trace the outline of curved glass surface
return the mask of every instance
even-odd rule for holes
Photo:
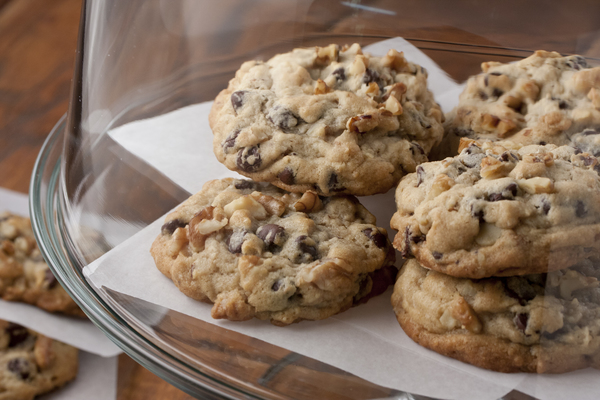
[[[480,71],[480,64],[491,59],[504,62],[519,60],[539,48],[570,54],[581,54],[597,64],[600,48],[596,43],[600,23],[590,18],[563,18],[562,9],[543,2],[508,1],[492,7],[488,2],[267,0],[252,1],[172,0],[84,1],[70,113],[51,132],[37,161],[30,191],[32,223],[41,248],[57,278],[89,316],[120,347],[148,369],[192,395],[204,398],[314,399],[419,398],[376,385],[328,365],[272,345],[108,289],[93,289],[82,273],[84,267],[153,222],[191,194],[142,159],[124,150],[107,132],[127,124],[213,99],[245,60],[262,59],[303,46],[355,43],[366,45],[393,37],[403,37],[424,52],[459,83]],[[593,2],[580,2],[576,15],[598,15]],[[534,22],[527,16],[538,13]]]

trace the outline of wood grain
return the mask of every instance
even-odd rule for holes
[[[81,6],[81,0],[0,0],[0,186],[24,193],[28,192],[30,178],[37,155],[46,137],[56,123],[67,110],[68,106]],[[188,400],[193,398],[167,383],[136,363],[126,355],[120,355],[119,360],[117,400],[140,400],[155,399]]]

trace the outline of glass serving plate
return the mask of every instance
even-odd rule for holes
[[[83,275],[82,268],[184,201],[190,194],[142,160],[117,147],[106,132],[130,122],[167,113],[181,107],[213,99],[245,60],[264,59],[297,47],[358,42],[362,46],[392,37],[404,37],[438,63],[451,77],[460,82],[479,71],[481,62],[492,60],[507,62],[524,58],[537,48],[583,55],[596,64],[600,53],[598,6],[590,1],[563,3],[508,1],[492,5],[482,1],[295,1],[271,0],[243,1],[90,0],[84,1],[70,110],[49,135],[36,163],[30,190],[32,224],[43,253],[59,281],[93,321],[130,356],[157,375],[190,394],[201,398],[332,399],[424,398],[378,386],[353,375],[310,358],[108,289],[94,289]],[[508,398],[529,398],[513,392]]]

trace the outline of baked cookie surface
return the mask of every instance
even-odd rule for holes
[[[79,308],[60,285],[45,262],[36,244],[29,218],[22,217],[6,213],[0,213],[0,296],[3,300],[23,302],[34,305],[47,311],[56,312],[79,316],[85,316]]]
[[[392,297],[392,304],[400,324],[409,337],[418,343],[444,355],[485,368],[503,372],[560,373],[588,367],[600,368],[600,291],[599,287],[600,269],[597,262],[585,260],[570,268],[545,274],[475,280],[456,278],[420,267],[416,260],[410,260],[401,268]]]
[[[78,349],[49,338],[16,324],[0,320],[0,400],[31,400],[36,396],[50,391],[62,386],[76,377],[78,369]]]
[[[189,297],[212,304],[212,317],[233,320],[246,320],[256,317],[281,326],[304,320],[317,320],[331,316],[384,291],[393,281],[396,271],[394,266],[395,254],[384,229],[375,226],[375,218],[353,197],[319,197],[313,191],[302,194],[289,193],[268,184],[230,178],[207,182],[201,190],[168,215],[159,235],[150,249],[158,269]]]
[[[506,139],[524,144],[550,144],[563,145],[571,143],[571,136],[588,128],[596,128],[600,123],[600,67],[590,68],[582,56],[562,56],[557,52],[536,51],[533,55],[514,63],[487,62],[482,64],[483,73],[470,78],[456,108],[448,114],[445,127],[448,131],[458,136],[477,139],[500,140]]]
[[[427,72],[421,67],[406,60],[402,54],[392,49],[385,57],[373,57],[363,54],[359,44],[348,47],[333,45],[321,48],[296,49],[289,53],[278,55],[265,62],[251,61],[244,63],[229,84],[216,98],[209,119],[214,135],[214,152],[219,161],[229,168],[257,181],[268,182],[292,192],[314,191],[323,195],[345,194],[370,195],[389,191],[406,172],[413,172],[418,164],[425,161],[430,150],[443,137],[443,115],[427,86]]]
[[[405,177],[400,183],[396,192],[397,211],[392,218],[390,226],[398,231],[393,244],[406,258],[414,256],[424,266],[453,276],[477,279],[490,276],[505,276],[538,273],[567,267],[587,258],[600,255],[600,183],[598,159],[588,153],[581,153],[569,146],[523,146],[510,142],[477,142],[463,139],[462,144],[464,148],[458,156],[420,165],[416,172]]]

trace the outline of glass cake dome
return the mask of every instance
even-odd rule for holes
[[[210,104],[246,60],[264,60],[299,47],[358,44],[365,48],[395,38],[402,38],[382,45],[405,43],[440,67],[440,77],[455,86],[481,71],[481,63],[492,60],[506,63],[520,60],[539,49],[583,55],[592,66],[600,62],[600,9],[594,1],[559,2],[525,1],[486,2],[482,1],[308,0],[129,0],[84,0],[83,5],[70,109],[49,135],[34,168],[30,194],[32,222],[41,250],[59,281],[93,321],[132,358],[162,378],[197,398],[260,399],[420,399],[418,384],[395,388],[313,355],[281,344],[287,328],[277,328],[276,339],[236,331],[235,326],[211,323],[169,306],[159,292],[145,298],[135,295],[136,291],[152,293],[152,288],[141,288],[135,283],[146,282],[129,267],[139,261],[137,241],[146,228],[154,226],[157,235],[165,215],[202,186],[194,177],[212,173],[205,163],[213,148],[200,147],[213,139],[207,121]],[[492,384],[500,397],[525,400],[542,394],[507,381],[472,375],[471,383]],[[440,398],[460,398],[461,390],[444,384],[431,392]],[[102,262],[124,275],[116,278],[108,273],[96,281]],[[132,292],[109,284],[116,280],[131,286]],[[419,367],[437,365],[425,355]],[[310,322],[302,322],[297,329],[299,338]],[[410,357],[401,362],[409,370],[412,362]],[[366,369],[376,372],[382,366],[370,365]],[[256,323],[249,328],[260,330],[263,325]],[[453,367],[443,366],[451,377]],[[186,142],[190,131],[194,142]]]

